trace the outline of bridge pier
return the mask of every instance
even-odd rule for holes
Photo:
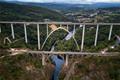
[[[27,36],[26,24],[24,24],[24,30],[25,38],[25,42],[28,43]]]
[[[47,26],[47,38],[48,36],[48,29],[49,25],[47,24],[46,28]]]
[[[69,25],[67,23],[67,30],[69,30]]]
[[[45,56],[46,55],[42,54],[42,64],[44,67],[45,63]]]
[[[113,29],[113,25],[111,25],[110,28],[108,40],[111,40],[112,30]]]
[[[39,24],[37,24],[37,30],[38,42],[38,50],[40,50],[40,33],[39,28]]]
[[[11,24],[11,30],[12,38],[15,39],[14,31],[13,24]]]
[[[68,66],[68,61],[69,55],[64,56],[66,57],[65,60],[65,66]]]
[[[84,40],[85,32],[85,25],[83,26],[82,37],[81,47],[81,51],[83,51],[84,44]]]
[[[62,24],[60,24],[60,27],[62,27]]]
[[[94,46],[98,45],[97,44],[98,35],[99,25],[97,25],[95,38]]]
[[[74,31],[76,29],[76,25],[74,23]]]
[[[0,25],[0,34],[2,32],[1,27]]]

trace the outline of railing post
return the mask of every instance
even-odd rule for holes
[[[98,35],[99,25],[97,25],[95,38],[94,45],[95,47],[97,44]]]
[[[83,26],[82,37],[81,47],[81,51],[83,51],[84,44],[84,40],[85,32],[85,25]]]
[[[113,29],[113,25],[111,25],[110,28],[108,40],[111,40],[112,30]]]
[[[45,63],[45,56],[46,55],[42,54],[42,64],[44,67]]]
[[[11,29],[12,33],[11,31],[12,37],[14,40],[15,38],[14,31],[13,24],[11,24]]]
[[[24,30],[25,38],[25,42],[28,43],[27,35],[26,24],[24,24]]]
[[[49,25],[47,23],[47,38],[48,36],[48,27]]]
[[[37,30],[38,42],[38,50],[40,50],[40,33],[39,28],[39,24],[37,24]]]
[[[65,60],[65,65],[68,66],[68,60],[69,56],[68,55],[64,56],[66,57]]]

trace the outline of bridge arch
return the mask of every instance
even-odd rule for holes
[[[66,29],[62,27],[59,27],[55,30],[50,32],[48,36],[46,38],[42,45],[41,50],[42,50],[46,42],[51,35],[56,31],[60,30],[61,29],[67,32],[68,33],[70,32]],[[80,50],[80,49],[76,40],[74,36],[71,38],[73,38],[78,50]]]

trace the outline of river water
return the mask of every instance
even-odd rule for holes
[[[52,62],[53,65],[55,66],[54,71],[53,71],[51,80],[59,80],[59,74],[61,70],[64,63],[64,60],[62,56],[56,55],[52,55],[50,58]],[[69,40],[74,36],[75,32],[75,28],[67,34],[68,35],[64,37],[66,38],[62,39],[66,41]],[[55,50],[55,46],[57,42],[58,41],[54,42],[54,44],[52,46],[50,51],[54,51]]]

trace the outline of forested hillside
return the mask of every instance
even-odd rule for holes
[[[67,20],[63,15],[57,12],[50,10],[46,8],[31,6],[25,5],[21,5],[12,3],[0,2],[0,21],[43,21],[45,19],[49,19],[53,21],[55,20],[56,21],[63,21]]]

